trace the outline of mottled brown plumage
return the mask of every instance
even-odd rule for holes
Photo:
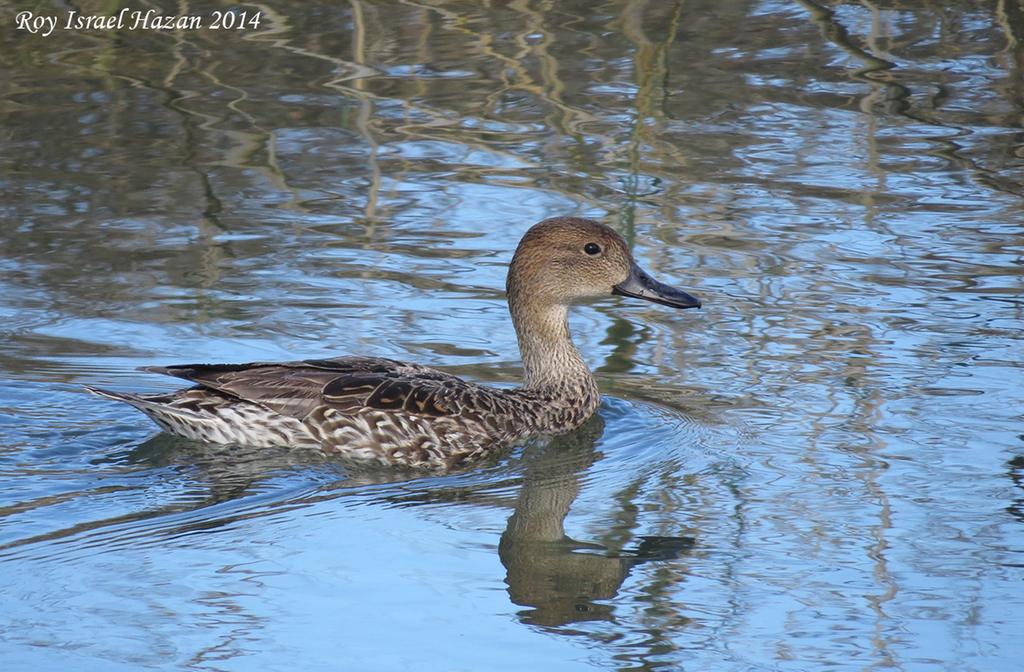
[[[171,433],[208,442],[263,446],[313,447],[355,459],[447,470],[533,435],[562,433],[578,427],[597,409],[600,395],[590,372],[570,339],[567,321],[569,304],[583,299],[616,293],[683,308],[700,306],[696,299],[677,289],[656,282],[636,266],[624,241],[611,229],[592,220],[569,217],[548,219],[532,227],[520,242],[510,266],[507,283],[509,306],[524,362],[524,387],[506,390],[478,385],[432,368],[381,358],[354,356],[280,363],[208,364],[143,368],[189,380],[197,386],[167,394],[137,395],[89,388],[91,392],[134,405]]]

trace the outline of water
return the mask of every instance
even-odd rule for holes
[[[0,654],[5,669],[362,669],[1011,670],[1024,657],[1024,336],[1024,18],[1019,3],[684,2],[352,2],[337,4],[263,2],[260,29],[228,32],[59,31],[45,39],[13,30],[15,7],[2,7],[0,290],[0,437]],[[572,435],[527,445],[463,473],[435,476],[350,468],[317,454],[215,448],[169,438],[129,407],[87,396],[82,384],[146,391],[172,389],[174,382],[134,371],[140,365],[197,361],[252,361],[358,353],[413,359],[493,384],[513,383],[522,371],[501,291],[509,255],[528,224],[555,213],[602,217],[626,236],[647,270],[703,298],[700,313],[610,299],[576,309],[573,330],[606,395],[598,417]],[[207,15],[228,5],[190,2],[164,11]]]

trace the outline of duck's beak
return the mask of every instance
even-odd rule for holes
[[[632,262],[630,272],[626,279],[613,287],[613,293],[642,299],[680,309],[701,307],[701,302],[691,295],[677,288],[659,282],[651,277],[634,262]]]

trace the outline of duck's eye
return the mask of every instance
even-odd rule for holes
[[[584,252],[589,255],[593,256],[599,254],[601,251],[601,246],[596,243],[591,242],[584,245]]]

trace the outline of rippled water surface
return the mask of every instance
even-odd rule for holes
[[[17,10],[65,17],[71,4],[17,2],[0,5],[0,372],[0,654],[4,670],[330,670],[682,669],[687,670],[1013,670],[1024,656],[1024,13],[1016,0],[938,3],[570,0],[269,2],[258,4],[80,2],[83,15],[157,6],[169,15],[258,10],[261,25],[233,31],[58,30],[47,38],[15,29]],[[683,313],[613,298],[578,307],[571,320],[576,340],[606,394],[598,415],[576,433],[524,446],[462,473],[431,475],[356,469],[315,453],[211,447],[170,438],[129,407],[86,395],[82,384],[151,392],[176,386],[135,366],[177,362],[275,360],[360,353],[417,360],[487,383],[514,384],[522,370],[503,295],[506,262],[529,224],[557,213],[599,217],[620,230],[645,268],[703,298],[705,309]]]

